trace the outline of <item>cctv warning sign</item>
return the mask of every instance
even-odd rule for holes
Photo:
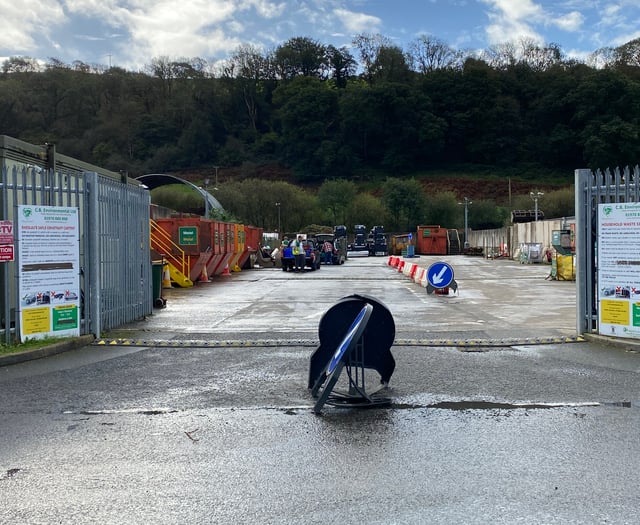
[[[10,262],[14,260],[14,232],[13,221],[5,220],[0,221],[0,262]]]

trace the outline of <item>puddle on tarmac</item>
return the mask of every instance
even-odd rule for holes
[[[586,407],[609,406],[613,407],[632,408],[632,403],[627,401],[608,403],[591,402],[573,403],[506,403],[486,401],[474,401],[464,400],[462,401],[444,401],[430,404],[392,403],[390,408],[397,409],[422,409],[427,408],[449,410],[505,410],[528,409],[541,409],[564,408]]]

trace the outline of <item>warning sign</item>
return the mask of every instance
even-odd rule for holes
[[[11,245],[0,245],[0,262],[9,262],[14,260],[14,248],[13,244],[9,244]]]
[[[14,234],[13,221],[7,220],[2,220],[0,223],[0,245],[12,244],[13,246],[14,240]]]

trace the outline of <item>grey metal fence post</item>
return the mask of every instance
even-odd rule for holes
[[[86,190],[86,224],[87,250],[85,254],[86,269],[85,276],[85,303],[86,307],[85,316],[85,323],[88,333],[93,333],[97,339],[101,336],[101,313],[100,306],[101,302],[100,271],[99,265],[100,257],[99,224],[98,174],[94,172],[85,172]]]
[[[575,216],[576,224],[575,235],[576,257],[576,333],[580,335],[591,330],[591,315],[588,297],[592,294],[588,292],[589,283],[588,273],[591,248],[591,219],[590,200],[588,196],[588,190],[591,186],[592,172],[587,169],[577,169],[575,173]]]

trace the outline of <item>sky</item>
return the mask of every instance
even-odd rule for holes
[[[482,50],[497,44],[528,38],[542,44],[557,43],[568,57],[584,60],[592,52],[603,47],[616,47],[640,36],[640,0],[179,0],[0,0],[0,60],[16,56],[47,60],[52,57],[68,64],[79,61],[92,65],[120,67],[132,71],[141,70],[155,58],[201,58],[212,64],[222,61],[242,44],[251,44],[268,51],[294,37],[309,37],[323,44],[350,48],[353,37],[359,33],[382,34],[404,50],[419,35],[431,35],[460,50]]]

